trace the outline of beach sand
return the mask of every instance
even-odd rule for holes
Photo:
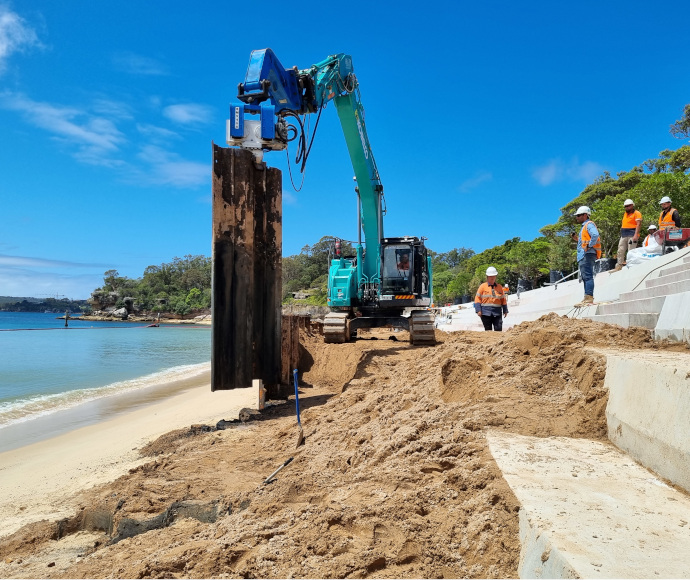
[[[76,492],[113,480],[150,459],[140,457],[138,449],[162,434],[194,424],[216,424],[220,419],[235,420],[242,407],[257,408],[258,392],[253,388],[211,393],[209,371],[200,376],[128,394],[111,397],[90,406],[87,414],[91,417],[106,416],[112,417],[15,449],[0,453],[0,537],[11,533],[28,523],[44,519],[55,520],[72,514],[75,510],[74,497]],[[51,432],[51,425],[59,431],[66,431],[64,417],[39,419],[42,438]],[[68,412],[75,417],[86,412],[77,408]],[[94,413],[93,405],[99,405],[98,413]],[[80,420],[74,419],[73,424],[78,425]]]

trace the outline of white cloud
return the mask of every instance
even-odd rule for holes
[[[119,131],[113,121],[78,108],[34,101],[20,93],[5,92],[0,94],[0,107],[21,112],[27,122],[45,130],[57,140],[73,148],[72,154],[81,161],[92,164],[112,166],[122,164],[118,160],[110,158],[126,140],[124,134]]]
[[[206,105],[191,103],[166,106],[163,110],[163,115],[174,122],[182,124],[204,124],[209,122],[212,116],[212,109]]]
[[[157,142],[167,142],[181,138],[179,134],[171,130],[153,125],[147,124],[137,124],[136,128],[141,135]]]
[[[282,199],[283,203],[290,205],[296,205],[297,203],[297,196],[292,193],[288,191],[283,190],[282,195]]]
[[[564,173],[563,164],[560,160],[551,160],[548,164],[534,169],[532,175],[542,186],[547,186],[563,178]]]
[[[578,181],[591,182],[605,171],[605,167],[598,163],[591,161],[587,161],[580,163],[577,157],[573,157],[569,162],[565,162],[560,159],[552,159],[548,163],[533,170],[532,175],[537,182],[543,186],[548,186],[556,182],[563,181],[577,182]]]
[[[199,186],[210,182],[210,174],[211,170],[209,164],[185,160],[176,154],[154,145],[148,145],[143,147],[137,156],[141,161],[148,165],[148,169],[143,174],[136,177],[138,182],[144,181],[157,185],[166,185],[183,188]]]
[[[130,74],[152,76],[165,76],[169,74],[168,68],[163,64],[152,58],[143,56],[130,52],[121,52],[113,55],[112,60],[113,64],[117,69]]]
[[[473,177],[466,180],[460,184],[459,189],[462,193],[466,193],[474,189],[483,183],[493,180],[493,175],[489,172],[483,171],[478,173]]]
[[[133,119],[133,114],[131,106],[127,104],[106,98],[99,98],[93,101],[93,111],[99,114],[118,119],[129,120]]]
[[[4,255],[0,254],[0,266],[18,268],[30,267],[47,268],[65,267],[72,268],[83,268],[104,267],[107,265],[95,263],[83,263],[79,262],[55,260],[40,258],[20,256]]]
[[[42,46],[35,31],[17,14],[11,11],[7,6],[0,4],[0,74],[4,71],[8,59],[14,52],[21,52],[27,49]]]
[[[47,294],[52,295],[59,294],[74,299],[84,299],[88,297],[91,291],[101,285],[103,272],[111,267],[110,265],[94,263],[84,263],[23,256],[0,255],[0,285],[3,295],[14,296],[35,297]]]

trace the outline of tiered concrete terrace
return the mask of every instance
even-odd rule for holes
[[[680,352],[600,351],[607,359],[606,387],[609,391],[607,414],[609,445],[581,439],[525,437],[496,432],[486,434],[494,457],[521,504],[520,523],[522,548],[519,573],[522,578],[682,578],[690,576],[690,382],[690,351]],[[595,305],[580,310],[572,306],[582,298],[584,287],[575,280],[522,293],[519,299],[511,294],[504,329],[550,312],[627,326],[642,326],[653,330],[655,337],[690,342],[690,248],[614,273],[604,272],[595,277]],[[453,324],[439,324],[440,330],[482,330],[482,325],[470,305],[454,314]]]

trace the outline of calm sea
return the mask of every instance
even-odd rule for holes
[[[210,368],[211,334],[209,326],[163,325],[157,328],[147,328],[144,324],[104,322],[69,321],[69,327],[65,328],[64,321],[56,318],[58,314],[0,312],[0,451],[3,447],[3,433],[13,433],[11,427],[82,405],[89,402],[119,394],[150,388],[200,375]]]

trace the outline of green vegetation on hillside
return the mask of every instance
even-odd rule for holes
[[[67,298],[60,299],[52,298],[48,298],[44,299],[31,297],[18,297],[0,296],[0,311],[13,312],[43,312],[47,311],[64,314],[65,310],[71,313],[78,313],[90,309],[86,300],[71,300]]]
[[[113,304],[116,308],[124,307],[126,298],[132,298],[136,309],[151,312],[171,312],[183,315],[193,311],[208,309],[211,305],[211,258],[200,255],[196,256],[187,255],[182,258],[175,257],[172,262],[146,268],[142,277],[137,279],[121,277],[116,270],[109,270],[104,273],[104,285],[92,292],[92,297],[104,304]]]

